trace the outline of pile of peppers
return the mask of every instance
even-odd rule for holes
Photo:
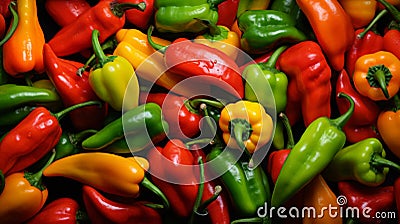
[[[0,223],[30,224],[63,223],[144,223],[191,223],[227,224],[232,223],[308,223],[400,223],[400,1],[396,0],[174,0],[1,0],[0,8]],[[336,208],[336,216],[332,215],[331,207]]]

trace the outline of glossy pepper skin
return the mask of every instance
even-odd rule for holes
[[[129,9],[125,11],[126,22],[128,22],[136,27],[140,29],[147,29],[153,16],[154,16],[154,1],[156,0],[146,0],[142,1],[138,0],[117,0],[117,2],[122,3],[129,3],[138,4],[141,2],[145,3],[146,7],[143,11],[140,11],[136,9]]]
[[[387,100],[391,98],[399,91],[400,85],[400,60],[396,56],[389,52],[383,51],[379,51],[374,53],[364,55],[357,59],[356,64],[355,71],[353,77],[353,82],[356,89],[360,94],[365,96],[375,101],[383,100]]]
[[[345,57],[345,53],[351,45],[354,39],[354,31],[351,19],[340,4],[338,0],[315,0],[311,1],[307,0],[296,0],[299,6],[306,16],[324,53],[326,54],[330,65],[332,66],[333,70],[339,71],[344,67]]]
[[[43,48],[43,56],[46,73],[55,87],[63,102],[64,106],[68,107],[72,105],[88,101],[96,100],[100,100],[89,84],[89,75],[87,72],[83,72],[80,77],[77,74],[77,70],[84,65],[74,61],[58,58],[48,44],[45,44]],[[72,111],[69,115],[73,125],[77,130],[94,129],[100,129],[107,113],[107,106],[102,107],[100,108],[96,106],[90,106]]]
[[[82,189],[83,199],[88,216],[91,222],[96,223],[102,224],[111,223],[119,224],[128,223],[135,223],[142,224],[149,223],[162,224],[162,219],[160,213],[156,209],[146,206],[146,202],[142,201],[136,201],[129,203],[125,203],[111,200],[100,193],[97,189],[92,187],[88,185],[84,185]],[[147,204],[151,204],[150,202]]]
[[[82,147],[87,150],[97,150],[102,149],[117,141],[117,140],[125,138],[127,140],[132,151],[139,151],[152,144],[152,142],[157,143],[164,139],[169,130],[169,124],[163,119],[162,114],[161,107],[154,103],[146,103],[128,111],[119,118],[113,121],[105,126],[95,134],[89,137],[82,142]]]
[[[331,113],[330,99],[332,88],[330,83],[331,75],[331,70],[319,44],[313,41],[304,41],[290,47],[281,54],[278,60],[277,65],[281,71],[285,73],[289,80],[287,95],[288,100],[285,112],[291,124],[292,125],[298,122],[303,116],[303,121],[306,126],[319,117],[323,116],[330,117]]]
[[[139,85],[137,77],[133,67],[128,60],[120,56],[106,56],[102,50],[98,38],[100,34],[98,30],[94,30],[92,36],[92,42],[95,53],[98,60],[98,63],[91,68],[89,75],[89,83],[96,95],[110,105],[115,111],[125,111],[137,107],[139,99]],[[125,95],[126,95],[128,99],[124,101]]]
[[[394,54],[396,57],[400,58],[400,31],[397,29],[391,29],[387,31],[386,31],[383,37],[383,50],[388,51]]]
[[[241,41],[241,47],[245,52],[253,54],[265,53],[278,46],[284,44],[297,43],[306,40],[306,36],[299,30],[295,27],[296,21],[286,13],[274,10],[249,10],[238,16],[238,24],[239,28],[242,32]]]
[[[251,10],[263,10],[267,9],[271,1],[269,0],[243,0],[239,1],[239,4],[237,12],[237,17],[238,17],[246,11]]]
[[[348,95],[353,99],[355,106],[353,114],[349,121],[344,125],[343,130],[346,135],[346,140],[351,143],[355,143],[367,138],[379,138],[379,134],[376,128],[376,124],[378,116],[380,112],[380,108],[375,102],[368,98],[358,93],[354,88],[351,80],[345,69],[341,71],[338,77],[336,84],[336,95],[340,92],[346,93]],[[345,113],[349,108],[349,103],[342,98],[336,97],[336,101],[338,109],[341,114]]]
[[[350,101],[351,105],[349,109],[346,113],[335,119],[330,119],[326,117],[320,117],[313,121],[306,129],[299,140],[292,149],[287,158],[276,181],[275,187],[272,195],[271,206],[279,206],[285,203],[294,195],[307,185],[310,181],[327,167],[336,154],[344,145],[346,141],[346,137],[341,128],[348,120],[352,114],[354,109],[354,103],[350,97],[344,94],[342,95]]]
[[[63,27],[72,23],[81,15],[87,11],[91,8],[91,6],[88,1],[84,0],[67,0],[63,1],[55,0],[46,0],[45,3],[45,7],[46,11],[57,24],[61,27]]]
[[[106,0],[104,1],[99,1],[96,5],[92,7],[83,14],[85,16],[80,16],[72,23],[64,27],[55,34],[48,43],[54,51],[57,56],[68,56],[82,51],[91,48],[92,44],[91,39],[93,30],[98,30],[101,34],[99,41],[102,43],[108,38],[122,28],[125,23],[124,9],[125,11],[124,4],[116,3],[110,0]],[[141,10],[145,10],[145,3],[129,7],[136,7]]]
[[[44,34],[38,20],[37,13],[36,0],[17,0],[17,10],[19,17],[19,22],[17,28],[11,37],[3,46],[3,63],[4,69],[10,76],[19,76],[24,73],[33,71],[37,73],[41,73],[44,72],[43,56],[43,46],[45,42]]]
[[[219,25],[226,26],[224,27],[230,28],[233,24],[235,21],[238,8],[240,1],[238,0],[227,0],[218,4],[218,19],[216,24]]]
[[[377,2],[374,0],[358,0],[354,1],[348,0],[339,0],[339,2],[343,8],[346,13],[350,16],[352,24],[355,29],[361,28],[367,26],[373,19],[375,15],[375,13],[377,9]]]
[[[14,126],[16,125],[26,117],[35,107],[33,106],[22,106],[24,107],[19,107],[15,109],[5,110],[7,111],[2,111],[2,115],[0,118],[0,126],[3,127],[7,127]]]
[[[398,158],[400,158],[400,145],[398,140],[397,137],[399,133],[399,129],[395,128],[396,126],[397,128],[400,123],[400,101],[398,96],[397,95],[393,98],[394,102],[394,107],[390,110],[382,110],[379,115],[377,121],[377,127],[380,134],[380,135],[390,151]]]

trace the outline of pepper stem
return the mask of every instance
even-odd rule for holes
[[[137,4],[127,2],[125,3],[112,2],[110,3],[111,9],[114,15],[121,18],[124,14],[126,10],[133,9],[137,9],[141,11],[143,11],[146,9],[146,5],[145,2],[141,2]]]
[[[208,138],[204,138],[202,139],[198,139],[190,141],[186,143],[185,144],[186,147],[189,148],[191,148],[189,147],[195,144],[209,144],[211,143],[213,139]]]
[[[9,30],[4,37],[0,42],[0,46],[1,46],[11,38],[11,37],[14,33],[18,26],[19,21],[19,17],[18,14],[14,8],[16,6],[16,2],[13,1],[12,0],[8,6],[8,7],[12,15],[12,22]]]
[[[377,23],[379,19],[383,17],[383,16],[387,14],[388,11],[385,9],[379,12],[379,13],[369,24],[362,32],[357,35],[358,40],[359,39],[362,39],[366,34],[369,30],[371,30],[373,26]]]
[[[26,171],[24,174],[24,178],[27,179],[30,184],[35,187],[42,191],[46,188],[45,187],[42,183],[42,181],[43,171],[54,161],[56,154],[55,148],[54,150],[53,148],[51,156],[46,163],[39,171],[35,173],[31,173]]]
[[[3,173],[0,169],[0,196],[3,191],[5,186],[5,178]]]
[[[244,223],[264,223],[264,219],[263,218],[255,217],[253,218],[245,218],[232,221],[231,224]]]
[[[154,26],[152,25],[150,25],[147,31],[147,38],[148,42],[155,50],[159,51],[164,54],[166,50],[167,46],[164,46],[156,43],[152,40],[151,36],[154,29]]]
[[[393,5],[389,3],[385,0],[376,0],[380,3],[389,11],[397,22],[400,22],[400,13]]]
[[[392,75],[390,71],[385,65],[381,64],[382,65],[377,65],[369,67],[368,72],[366,78],[368,81],[371,87],[379,87],[382,91],[387,99],[391,98],[390,97],[387,89],[387,85],[388,85],[392,77]]]
[[[212,21],[201,19],[195,18],[196,21],[203,25],[207,27],[209,31],[209,35],[212,37],[213,37],[217,36],[221,34],[221,29],[216,24],[211,22]]]
[[[295,143],[294,144],[294,139],[291,127],[289,121],[288,117],[282,112],[279,115],[279,117],[282,121],[286,130],[287,135],[288,139],[286,148],[288,149],[292,149],[294,147]]]
[[[65,115],[71,111],[87,106],[95,105],[99,105],[101,108],[101,102],[99,101],[88,101],[83,103],[77,104],[76,104],[65,109],[55,114],[53,114],[58,120],[62,119]]]
[[[397,164],[389,160],[388,160],[381,156],[377,154],[374,154],[371,159],[370,163],[372,166],[379,167],[387,167],[395,169],[398,172],[400,172],[400,165]]]
[[[203,104],[200,104],[200,108],[204,113],[205,117],[203,118],[207,120],[206,121],[210,129],[213,134],[217,132],[217,128],[215,123],[212,122],[212,118],[209,115],[208,109],[206,104],[205,103],[201,103]]]
[[[274,68],[275,70],[276,64],[276,63],[279,57],[288,47],[289,46],[279,46],[281,47],[277,48],[265,63],[259,63],[268,68]]]
[[[141,184],[141,185],[152,192],[156,195],[160,197],[164,206],[164,208],[168,209],[170,205],[168,200],[162,191],[156,186],[145,176],[142,181]]]
[[[197,214],[198,209],[201,203],[201,201],[204,189],[204,166],[201,155],[198,158],[198,162],[200,170],[200,177],[198,190],[194,205],[192,215],[191,215],[189,223],[193,224],[195,219],[195,214]]]
[[[392,110],[395,112],[398,112],[396,111],[400,110],[400,97],[397,95],[396,94],[393,98],[394,104],[394,106]]]
[[[91,135],[97,133],[98,131],[94,129],[86,129],[88,130],[84,130],[78,133],[74,133],[67,136],[69,137],[71,143],[74,145],[78,145],[81,142],[89,135]]]
[[[238,145],[246,154],[250,159],[249,163],[249,167],[253,167],[253,161],[251,158],[252,156],[248,149],[247,149],[245,145],[244,140],[248,140],[251,135],[252,129],[252,128],[249,122],[243,119],[234,119],[229,123],[230,127],[231,135],[236,141]]]
[[[213,195],[202,203],[201,204],[198,208],[197,211],[197,213],[206,213],[206,208],[214,201],[218,198],[222,190],[222,187],[220,185],[216,185],[218,186],[215,186]]]
[[[355,107],[354,101],[350,96],[342,92],[339,92],[338,95],[338,97],[344,97],[349,101],[350,105],[349,109],[343,114],[337,118],[336,119],[332,119],[330,120],[333,125],[341,129],[350,118],[352,115],[354,111],[354,105]]]
[[[205,99],[195,98],[197,99],[193,99],[189,100],[190,105],[195,108],[197,108],[203,103],[207,105],[212,106],[216,108],[221,109],[225,106],[224,105],[222,102],[214,100]]]
[[[98,30],[96,30],[96,29],[92,31],[92,42],[93,50],[95,54],[98,61],[98,65],[97,63],[94,67],[94,69],[101,68],[107,63],[113,61],[116,56],[113,56],[107,57],[102,49],[98,38],[100,34]]]

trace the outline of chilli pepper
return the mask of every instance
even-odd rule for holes
[[[400,142],[398,141],[398,137],[400,133],[398,128],[396,128],[400,123],[400,100],[398,95],[393,96],[394,105],[391,110],[382,110],[378,116],[377,123],[377,127],[381,137],[388,148],[397,158],[400,158]]]
[[[140,2],[144,2],[146,6],[146,7],[143,11],[139,11],[135,9],[129,9],[125,11],[125,13],[126,21],[135,26],[141,29],[147,29],[154,14],[154,1],[156,0],[146,0],[142,1],[136,0],[117,0],[117,2],[122,3],[130,3],[139,4]]]
[[[285,44],[295,43],[306,40],[306,36],[299,30],[295,27],[296,21],[289,15],[283,12],[274,10],[249,10],[238,16],[238,24],[239,28],[242,32],[240,43],[241,47],[245,52],[253,54],[265,53],[275,48],[280,45]]]
[[[45,7],[46,11],[54,21],[56,23],[60,26],[63,27],[68,25],[74,22],[79,16],[83,14],[91,8],[91,6],[88,1],[84,0],[67,0],[63,1],[57,0],[46,0],[45,3]]]
[[[356,89],[360,94],[369,98],[375,101],[383,100],[387,100],[393,97],[398,91],[400,87],[400,60],[396,56],[389,52],[383,51],[379,51],[371,54],[367,54],[362,56],[357,59],[355,67],[355,71],[353,75],[353,82]]]
[[[83,199],[88,216],[91,222],[100,224],[115,223],[115,224],[132,223],[143,224],[147,223],[162,224],[161,214],[155,209],[148,206],[149,203],[142,201],[135,201],[130,203],[126,203],[110,200],[112,199],[107,198],[94,188],[85,184],[82,189],[83,195]]]
[[[36,0],[17,0],[17,9],[19,20],[17,28],[11,37],[3,46],[3,63],[4,69],[9,75],[17,77],[25,73],[33,71],[37,73],[41,73],[44,72],[43,56],[43,46],[45,42],[45,39],[43,31],[39,23],[37,12]]]
[[[243,0],[239,1],[239,4],[237,12],[237,17],[240,17],[240,15],[249,10],[263,10],[267,9],[270,3],[270,0]]]
[[[273,193],[272,192],[271,206],[279,206],[286,202],[294,195],[307,185],[310,181],[325,169],[338,151],[343,147],[346,141],[346,137],[341,129],[350,118],[354,110],[354,101],[347,95],[339,92],[339,96],[345,97],[350,103],[350,107],[348,111],[336,119],[330,119],[327,117],[320,117],[313,121],[306,129],[299,140],[294,146],[288,156],[277,179]]]
[[[377,9],[377,1],[375,0],[356,0],[358,1],[350,0],[339,0],[340,5],[341,5],[346,13],[350,16],[354,29],[356,29],[364,27],[368,25],[373,19],[375,15],[375,13]]]
[[[344,67],[345,57],[345,53],[349,48],[353,42],[354,38],[354,30],[350,16],[349,16],[337,0],[320,0],[316,1],[300,0],[296,0],[297,4],[307,17],[318,41],[330,64],[334,70],[339,71]]]
[[[379,135],[376,129],[376,124],[377,120],[380,110],[379,106],[373,101],[367,97],[361,95],[355,90],[353,86],[350,78],[346,71],[347,70],[342,70],[338,77],[336,84],[336,93],[343,92],[350,96],[353,100],[355,104],[353,115],[343,128],[346,135],[346,139],[348,142],[355,143],[364,139],[369,138],[378,138]],[[348,102],[336,96],[336,101],[339,112],[342,114],[346,112],[350,106]]]
[[[80,132],[74,132],[67,130],[64,129],[61,136],[59,141],[58,142],[54,147],[55,151],[56,151],[55,160],[57,160],[70,155],[79,153],[81,150],[80,143],[89,135],[95,134],[98,131],[92,129],[84,130]]]
[[[83,65],[81,63],[64,59],[58,58],[48,44],[45,44],[43,50],[43,55],[46,73],[54,85],[63,102],[66,107],[83,102],[95,100],[100,100],[92,89],[89,83],[89,73],[83,72],[80,77],[76,74],[77,70]],[[107,113],[107,106],[102,107],[90,106],[72,111],[69,115],[73,125],[77,130],[94,129],[100,129],[103,121]]]
[[[71,198],[66,197],[62,197],[54,200],[49,203],[42,208],[42,210],[26,222],[26,224],[47,224],[56,223],[69,224],[84,223],[88,218],[85,213],[80,210],[80,206],[76,200]]]
[[[390,30],[386,31],[383,37],[383,50],[388,51],[395,55],[398,58],[400,58],[400,30],[396,29],[388,29]]]
[[[227,0],[218,4],[218,19],[216,24],[219,25],[229,28],[232,26],[235,21],[240,0]]]
[[[6,22],[3,16],[1,14],[0,17],[0,38],[2,38],[6,32]]]
[[[352,180],[368,186],[380,186],[386,179],[387,173],[389,172],[389,168],[393,168],[400,172],[400,166],[389,160],[385,159],[386,153],[381,142],[375,138],[368,138],[348,146],[339,151],[324,171],[323,174],[326,179],[330,181],[339,181]]]
[[[98,63],[91,68],[89,75],[89,84],[98,97],[110,104],[113,109],[117,111],[125,111],[137,107],[139,99],[139,85],[137,77],[133,67],[128,60],[120,56],[106,56],[101,47],[99,41],[99,30],[93,30],[92,39],[93,48],[98,61]],[[124,99],[126,95],[128,99]]]
[[[98,42],[103,43],[108,38],[122,28],[125,23],[124,11],[132,8],[136,8],[142,11],[145,9],[146,5],[142,2],[138,4],[123,3],[119,3],[109,0],[100,1],[84,13],[83,16],[79,16],[75,21],[64,27],[56,33],[48,43],[54,51],[57,56],[68,56],[91,48],[92,44],[91,39],[93,30],[98,30],[101,34]]]
[[[40,211],[44,205],[48,197],[48,190],[42,182],[43,170],[53,161],[55,154],[54,150],[52,155],[45,165],[45,166],[35,173],[31,173],[27,171],[20,172],[16,172],[6,176],[5,181],[5,186],[3,191],[0,195],[0,202],[3,206],[0,207],[0,221],[7,223],[16,223],[14,224],[23,223]]]
[[[395,207],[394,190],[393,186],[385,186],[375,187],[365,186],[356,182],[352,181],[343,181],[338,183],[337,187],[339,192],[346,200],[345,202],[347,202],[345,206],[348,208],[357,208],[359,212],[359,221],[362,223],[388,223],[395,220],[386,219],[382,219],[378,216],[376,216],[377,212],[388,212],[392,211]]]
[[[97,101],[89,101],[84,103],[78,104],[65,109],[55,114],[52,113],[44,107],[37,107],[26,116],[20,123],[7,133],[0,143],[0,169],[6,175],[26,169],[29,166],[33,164],[53,149],[61,137],[62,131],[59,121],[61,119],[69,112],[80,107],[98,104],[100,103]]]
[[[17,107],[16,109],[12,109],[4,111],[2,111],[2,116],[0,116],[0,126],[14,126],[16,125],[26,117],[30,112],[36,108],[35,106],[23,106],[21,107]]]
[[[169,203],[162,192],[148,180],[143,169],[136,160],[108,153],[100,152],[94,152],[92,153],[80,153],[68,156],[55,161],[51,164],[43,171],[43,175],[47,177],[52,177],[59,176],[75,180],[83,184],[91,186],[106,193],[112,194],[124,197],[134,198],[139,197],[140,187],[144,187],[148,189],[161,199],[165,208],[169,208]]]
[[[89,137],[82,142],[82,147],[87,150],[97,150],[102,149],[119,140],[125,138],[129,147],[127,153],[130,153],[129,148],[132,152],[141,150],[149,146],[153,143],[157,143],[164,139],[169,130],[169,124],[163,119],[162,114],[161,107],[154,103],[146,103],[128,111],[118,118],[105,126],[95,134]]]
[[[279,57],[277,64],[281,71],[285,73],[289,80],[287,95],[287,104],[285,112],[289,119],[292,125],[298,122],[302,115],[305,126],[307,126],[313,121],[319,117],[323,116],[330,117],[331,111],[330,101],[332,89],[330,81],[331,77],[331,70],[319,44],[313,41],[303,41],[286,49]]]
[[[193,42],[185,38],[178,38],[170,45],[166,47],[159,45],[152,41],[151,34],[153,30],[153,26],[150,26],[148,30],[148,41],[152,47],[163,52],[165,63],[171,72],[179,75],[185,78],[198,77],[202,80],[196,79],[196,85],[202,86],[200,82],[205,82],[207,86],[212,85],[219,87],[217,91],[223,90],[230,94],[231,97],[239,98],[243,98],[244,92],[243,81],[239,72],[239,68],[235,61],[227,55],[219,50],[205,45]],[[190,88],[194,88],[193,84]]]

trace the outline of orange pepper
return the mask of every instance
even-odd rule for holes
[[[393,98],[396,106],[391,110],[385,110],[380,113],[377,120],[377,127],[381,137],[391,152],[398,158],[400,158],[400,143],[399,139],[400,133],[400,129],[398,128],[400,125],[400,100],[397,95]]]
[[[376,0],[339,0],[339,1],[343,8],[350,17],[354,28],[357,29],[365,26],[369,24],[372,20],[374,18],[377,7],[377,3]]]
[[[44,71],[43,54],[42,54],[45,41],[44,33],[39,23],[37,12],[36,0],[17,0],[17,10],[19,17],[18,25],[14,33],[8,41],[3,45],[3,62],[4,70],[9,74],[13,76],[18,76],[22,75],[33,70],[38,73],[43,73]]]
[[[357,59],[353,75],[353,79],[354,85],[357,91],[362,95],[366,96],[375,101],[391,99],[399,91],[400,79],[400,60],[393,54],[389,52],[385,51],[380,51],[378,52],[364,55]]]

